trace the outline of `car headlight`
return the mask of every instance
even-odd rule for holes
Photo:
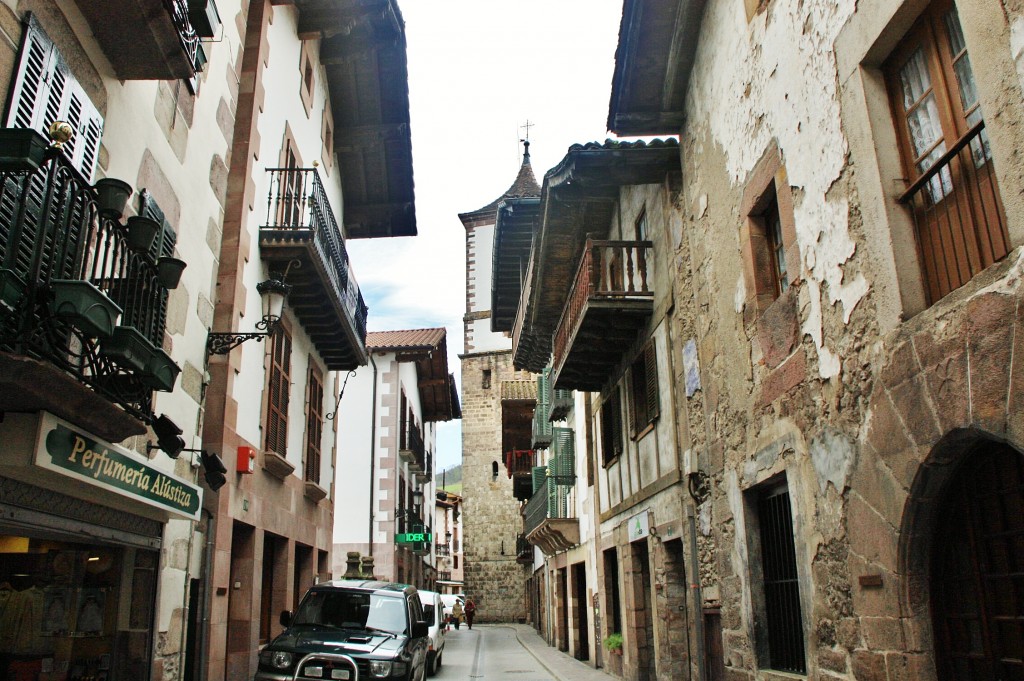
[[[260,664],[271,667],[278,670],[285,670],[291,668],[293,661],[293,657],[292,653],[284,651],[279,651],[265,650],[260,653]]]
[[[390,676],[392,669],[392,663],[389,661],[377,661],[371,660],[369,663],[369,667],[370,675],[375,678],[384,678]]]

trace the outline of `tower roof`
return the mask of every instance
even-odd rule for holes
[[[529,150],[530,143],[527,139],[524,143],[524,150],[522,164],[515,180],[512,184],[504,193],[488,204],[476,210],[459,214],[459,218],[465,223],[488,216],[496,216],[498,205],[503,201],[510,198],[540,197],[541,189],[536,179],[532,168]]]

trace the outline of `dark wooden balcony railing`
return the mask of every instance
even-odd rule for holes
[[[533,466],[534,454],[534,450],[514,450],[505,453],[505,462],[507,474],[509,478],[516,474],[530,474]]]
[[[603,370],[617,361],[628,344],[632,342],[641,320],[653,309],[653,291],[649,277],[649,259],[653,243],[648,241],[600,241],[588,240],[554,336],[552,368],[555,376],[552,387],[567,389],[594,389],[604,383]],[[563,373],[567,359],[576,349],[585,377],[582,381],[569,379]]]
[[[975,125],[912,184],[898,200],[912,208],[918,247],[926,282],[929,302],[933,303],[967,282],[979,272],[1008,255],[1010,246],[1003,207],[991,159],[988,140],[982,119]]]
[[[316,169],[290,168],[269,169],[268,216],[260,231],[261,251],[264,260],[283,269],[296,257],[302,266],[290,272],[288,282],[294,285],[289,299],[289,306],[304,325],[332,369],[354,368],[365,363],[365,342],[367,309],[352,269],[340,228]],[[342,317],[336,323],[324,322],[330,308]]]
[[[518,534],[516,542],[516,554],[517,562],[524,564],[528,564],[533,562],[534,554],[533,546],[526,538],[526,534]]]
[[[148,422],[152,417],[152,391],[160,388],[144,372],[113,353],[111,335],[130,327],[147,341],[149,350],[162,355],[168,291],[160,283],[155,257],[160,247],[143,252],[129,248],[127,227],[99,214],[96,191],[59,151],[50,147],[41,166],[33,172],[0,172],[0,351],[41,360],[61,370],[136,417]],[[121,309],[95,317],[69,315],[55,303],[57,293],[74,286],[73,282],[87,282],[104,295],[95,297],[103,304],[89,308],[93,313],[109,301]],[[177,374],[177,366],[168,365],[173,371],[171,383]],[[95,290],[87,288],[86,295],[95,296]]]

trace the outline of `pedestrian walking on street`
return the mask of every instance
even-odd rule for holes
[[[476,608],[475,604],[471,599],[467,597],[465,606],[464,610],[466,619],[468,625],[468,629],[472,630],[473,621],[475,613]]]
[[[456,601],[452,609],[452,618],[454,622],[455,629],[458,630],[460,627],[460,622],[463,615],[463,607],[460,601],[456,600]]]

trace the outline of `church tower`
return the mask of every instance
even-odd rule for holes
[[[531,380],[533,375],[515,371],[512,364],[512,340],[507,333],[493,331],[491,322],[492,258],[495,228],[499,209],[505,200],[540,196],[540,189],[530,164],[529,141],[525,141],[521,168],[513,184],[495,200],[479,209],[458,215],[466,231],[466,310],[464,318],[464,351],[461,356],[463,413],[462,424],[463,514],[464,540],[463,548],[465,593],[478,605],[477,617],[481,621],[524,621],[527,614],[525,587],[527,574],[517,560],[516,540],[523,527],[518,501],[513,497],[512,484],[505,471],[502,448],[502,385],[507,382]]]

